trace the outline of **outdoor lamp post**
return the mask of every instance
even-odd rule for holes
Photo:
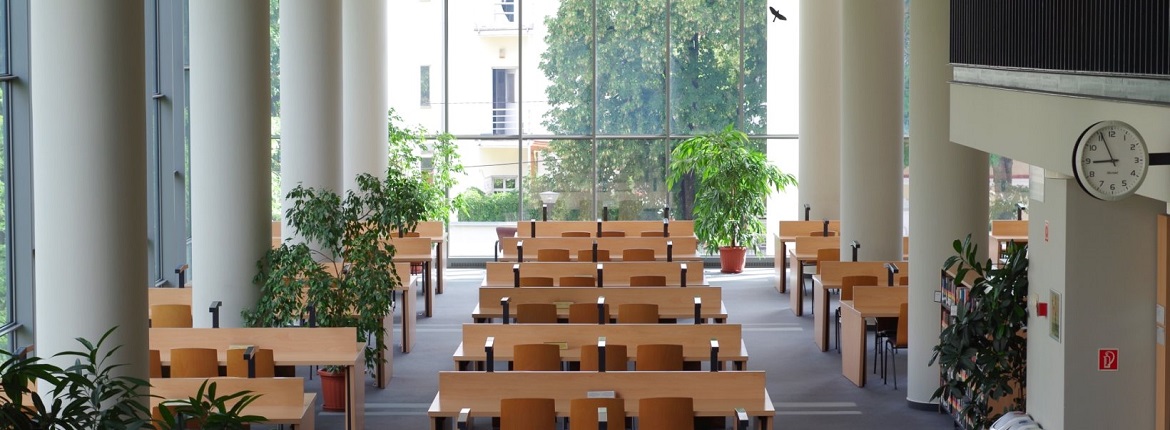
[[[559,198],[559,193],[552,191],[548,191],[539,193],[540,198],[543,204],[542,207],[542,217],[543,221],[547,221],[549,208],[555,204]]]

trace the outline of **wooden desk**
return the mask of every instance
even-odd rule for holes
[[[529,303],[596,303],[598,298],[604,296],[610,309],[611,318],[616,317],[618,305],[628,303],[650,303],[659,305],[659,314],[661,318],[694,318],[694,297],[701,298],[700,317],[705,320],[709,319],[716,323],[726,322],[727,310],[721,301],[721,287],[674,288],[652,287],[622,287],[614,288],[576,287],[526,287],[522,288],[502,287],[481,287],[479,291],[479,303],[472,312],[473,321],[478,323],[489,322],[495,318],[502,318],[502,308],[499,301],[504,297],[509,297],[513,314],[518,304]],[[567,304],[563,309],[558,310],[562,317],[568,318]]]
[[[434,260],[435,280],[436,294],[443,294],[444,288],[444,277],[445,267],[443,246],[445,242],[445,235],[444,226],[441,221],[422,221],[417,224],[414,232],[419,234],[419,237],[430,239],[435,248]],[[396,231],[392,231],[391,234],[396,236]]]
[[[1008,243],[1013,242],[1020,244],[1024,244],[1028,243],[1028,220],[993,220],[990,237],[992,248],[991,257],[994,264],[998,265],[1002,256],[1002,252]]]
[[[170,366],[170,349],[183,347],[212,348],[219,350],[219,363],[226,366],[226,351],[233,345],[254,345],[261,348],[273,349],[274,363],[279,366],[321,365],[328,366],[342,366],[346,368],[347,395],[345,421],[347,430],[359,430],[364,428],[365,387],[364,383],[364,343],[357,342],[356,328],[341,328],[149,328],[149,348],[159,350],[163,366]]]
[[[524,261],[536,261],[539,250],[544,249],[569,249],[571,261],[576,261],[578,251],[585,250],[592,250],[592,246],[596,242],[599,250],[609,250],[612,261],[620,261],[623,249],[653,249],[658,260],[663,261],[667,260],[667,242],[673,243],[672,253],[674,260],[696,260],[700,258],[697,252],[697,238],[692,237],[624,237],[578,238],[570,237],[564,238],[540,237],[534,238],[514,237],[501,239],[502,252],[500,261],[517,261],[518,243],[523,242],[524,246]]]
[[[830,321],[829,310],[829,299],[828,290],[840,289],[842,276],[864,275],[875,276],[878,280],[878,285],[888,285],[888,271],[884,264],[893,263],[899,268],[899,274],[908,274],[908,263],[904,261],[890,262],[881,261],[871,262],[851,262],[829,261],[820,263],[820,273],[813,276],[814,341],[821,351],[827,351]]]
[[[536,237],[561,237],[564,232],[586,231],[596,235],[598,221],[536,221]],[[642,232],[653,232],[660,233],[663,229],[661,220],[647,220],[643,221],[602,221],[602,231],[623,231],[627,237],[639,237]],[[690,220],[670,220],[668,228],[671,237],[694,236],[694,222]],[[533,237],[532,230],[532,221],[518,221],[516,225],[517,229],[516,237],[527,238]]]
[[[395,269],[399,276],[404,282],[400,285],[396,286],[395,290],[402,292],[403,299],[400,303],[402,311],[402,327],[401,340],[402,344],[401,348],[404,353],[410,353],[414,345],[417,338],[416,334],[417,318],[417,295],[414,290],[414,275],[410,275],[409,263],[403,262],[401,263],[395,263]],[[393,314],[386,316],[391,322],[387,326],[387,335],[392,335],[392,326]]]
[[[803,262],[815,262],[817,258],[817,251],[821,249],[840,247],[840,238],[836,236],[824,237],[800,236],[795,238],[795,245],[793,250],[789,252],[790,264],[795,275],[794,288],[789,293],[792,312],[797,316],[803,316]]]
[[[731,363],[736,370],[745,370],[749,356],[742,338],[742,327],[738,324],[661,325],[657,324],[518,324],[497,325],[477,324],[464,324],[462,342],[453,355],[456,370],[471,370],[473,364],[487,359],[484,345],[487,337],[494,337],[494,359],[500,361],[512,361],[514,347],[519,344],[564,343],[568,346],[559,353],[563,361],[575,362],[580,360],[580,350],[583,345],[596,345],[599,337],[605,337],[608,345],[626,345],[628,359],[636,360],[636,347],[641,344],[677,344],[683,346],[684,361],[705,362],[710,361],[710,340],[718,340],[720,345],[719,356],[720,363]]]
[[[429,318],[433,316],[434,287],[431,271],[433,259],[431,252],[431,239],[422,237],[410,237],[400,238],[394,237],[390,241],[395,247],[396,252],[393,260],[397,262],[422,263],[422,287],[424,294],[424,315]],[[398,275],[402,278],[402,271]],[[409,268],[405,273],[410,273]]]
[[[908,287],[876,287],[855,287],[853,301],[841,301],[842,321],[842,333],[841,346],[843,375],[860,388],[865,386],[867,374],[867,339],[865,318],[895,317],[899,315],[900,305],[907,302]]]
[[[148,304],[151,306],[158,305],[177,304],[191,306],[192,300],[192,292],[193,288],[169,288],[151,287],[146,289],[148,290]],[[148,318],[150,315],[150,311],[148,307]]]
[[[809,221],[780,221],[779,226],[779,234],[775,236],[776,246],[776,252],[774,258],[774,266],[778,276],[778,281],[777,288],[780,293],[785,293],[787,289],[787,283],[785,267],[788,258],[787,243],[795,241],[795,238],[799,236],[807,236],[814,231],[822,231],[824,226],[823,220],[811,220]],[[840,220],[830,220],[829,229],[832,232],[840,232]]]
[[[625,400],[625,410],[628,417],[638,417],[639,399],[658,397],[693,397],[695,417],[733,417],[735,408],[744,408],[755,421],[758,429],[771,429],[775,410],[765,385],[765,374],[761,371],[711,372],[688,371],[676,372],[491,372],[454,372],[444,371],[439,373],[439,391],[427,412],[432,421],[431,430],[443,428],[446,421],[458,415],[461,408],[470,408],[472,416],[499,417],[500,399],[517,397],[550,398],[555,399],[557,416],[568,417],[571,399],[586,398],[588,392],[602,390],[615,391],[618,397]]]
[[[511,262],[486,262],[485,280],[480,286],[490,286],[511,287],[515,285],[513,266],[520,263],[520,276],[525,277],[549,277],[554,279],[554,283],[559,282],[559,277],[572,276],[581,276],[596,277],[598,264],[603,265],[603,286],[630,286],[630,277],[642,275],[657,275],[665,277],[668,286],[681,286],[681,267],[687,264],[687,286],[706,286],[703,263],[692,261],[662,262],[530,262],[519,263]]]
[[[259,396],[256,400],[242,410],[243,414],[264,416],[266,424],[290,424],[301,430],[313,430],[315,425],[315,393],[304,393],[304,378],[239,378],[219,377],[217,378],[150,378],[150,408],[156,407],[165,400],[186,400],[196,395],[200,386],[206,381],[215,382],[217,394],[223,395],[247,390]]]

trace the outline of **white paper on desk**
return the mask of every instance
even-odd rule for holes
[[[1156,323],[1160,325],[1165,325],[1165,307],[1160,304],[1156,304]]]
[[[616,398],[616,391],[587,391],[587,398]]]
[[[1156,327],[1156,340],[1158,345],[1165,345],[1165,328],[1160,326]]]

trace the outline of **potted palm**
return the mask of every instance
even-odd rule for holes
[[[428,210],[430,202],[429,185],[419,178],[391,169],[383,180],[368,174],[358,175],[357,189],[348,191],[344,197],[332,191],[298,186],[288,194],[291,204],[285,215],[289,225],[305,240],[295,244],[290,238],[259,260],[255,283],[261,287],[261,297],[255,308],[243,312],[246,325],[257,327],[274,327],[300,325],[312,306],[317,325],[327,327],[357,327],[358,341],[367,343],[366,364],[370,369],[385,361],[385,340],[388,336],[384,321],[392,315],[394,303],[393,287],[401,282],[392,262],[396,251],[389,240],[393,231],[412,231]],[[339,370],[326,368],[326,373]]]
[[[761,219],[766,214],[766,199],[773,191],[782,191],[788,186],[797,184],[795,177],[768,163],[765,153],[755,149],[745,133],[728,126],[721,131],[696,136],[679,143],[672,151],[667,184],[672,190],[687,177],[692,175],[697,184],[692,213],[695,221],[694,230],[697,237],[707,248],[719,250],[722,273],[740,273],[743,269],[747,248],[758,248],[766,226]]]

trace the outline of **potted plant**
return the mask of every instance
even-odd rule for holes
[[[743,269],[747,248],[758,248],[766,226],[761,219],[766,214],[766,199],[773,191],[782,191],[788,186],[797,184],[794,175],[784,173],[776,166],[769,164],[764,153],[755,149],[745,133],[728,126],[721,131],[696,136],[679,143],[672,151],[667,184],[672,190],[687,177],[693,177],[697,184],[692,213],[695,221],[694,230],[697,237],[708,249],[719,248],[721,271],[725,273],[740,273]]]
[[[249,391],[242,391],[221,396],[217,394],[216,383],[205,380],[200,386],[196,394],[188,399],[164,401],[159,406],[160,419],[156,424],[160,430],[168,430],[194,428],[205,430],[243,430],[249,428],[247,424],[262,422],[266,418],[255,415],[244,415],[243,409],[257,399],[260,395],[254,395]]]
[[[449,191],[458,184],[458,176],[465,172],[454,136],[448,133],[439,134],[432,139],[427,138],[428,130],[421,126],[411,129],[398,124],[404,120],[391,108],[388,113],[388,143],[389,165],[398,166],[406,176],[419,176],[427,186],[420,190],[430,196],[424,220],[439,221],[448,224],[452,212],[463,206],[463,195],[449,198]],[[428,159],[424,163],[424,156]]]
[[[259,261],[255,283],[261,287],[261,297],[255,308],[243,312],[245,323],[256,328],[300,325],[313,306],[317,325],[327,327],[357,327],[358,341],[367,343],[366,356],[367,369],[385,361],[385,342],[387,335],[384,320],[392,316],[394,301],[393,286],[402,282],[393,265],[395,250],[389,239],[392,231],[412,231],[428,210],[430,199],[424,180],[390,169],[383,180],[367,174],[357,176],[357,190],[348,190],[344,197],[332,191],[298,186],[288,194],[291,204],[285,215],[289,225],[304,239],[305,243],[294,243],[288,238],[279,247],[269,250]],[[340,370],[326,367],[326,372]]]
[[[955,302],[956,309],[939,333],[939,344],[934,346],[930,364],[938,363],[944,382],[933,394],[932,399],[941,399],[948,403],[961,405],[958,414],[975,428],[984,428],[1007,410],[1024,410],[1026,397],[1027,341],[1025,336],[1027,320],[1028,266],[1027,245],[1010,246],[1003,266],[994,267],[990,258],[981,263],[977,247],[968,235],[963,241],[955,240],[953,244],[956,254],[945,261],[944,271],[955,267],[955,279],[967,279],[969,272],[974,272],[967,299]],[[1002,406],[1001,410],[994,410],[996,405]]]

